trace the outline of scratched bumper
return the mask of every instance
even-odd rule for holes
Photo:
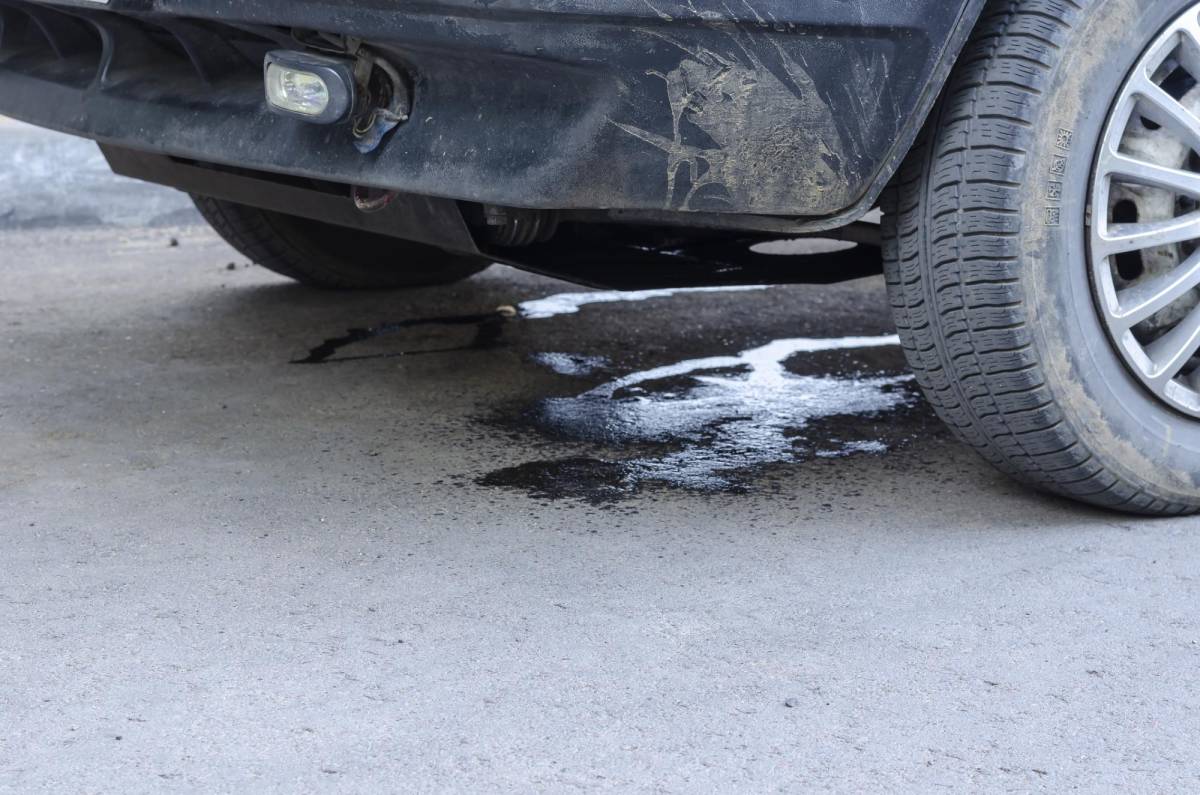
[[[868,206],[910,142],[955,49],[966,11],[937,0],[840,2],[588,2],[341,3],[298,0],[229,3],[224,0],[112,0],[107,8],[83,2],[68,6],[0,0],[0,113],[120,146],[200,161],[456,199],[548,209],[614,209],[725,212],[822,217]],[[366,158],[353,149],[348,129],[316,127],[271,114],[262,103],[261,54],[279,45],[292,27],[352,35],[389,54],[416,77],[413,115],[378,152]],[[213,56],[213,37],[232,42],[237,57]]]

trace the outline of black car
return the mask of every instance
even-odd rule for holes
[[[494,261],[609,288],[836,281],[883,271],[906,355],[928,399],[957,435],[1000,469],[1036,487],[1102,506],[1152,515],[1200,511],[1200,2],[1179,0],[0,0],[0,113],[98,141],[115,172],[187,190],[216,231],[255,262],[310,285],[332,288],[397,288],[462,280]],[[831,237],[856,245],[774,257],[753,248],[765,239]],[[878,207],[882,223],[863,222]]]

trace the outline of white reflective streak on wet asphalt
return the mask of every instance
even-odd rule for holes
[[[557,352],[533,353],[531,360],[561,375],[578,376],[586,376],[608,365],[608,360],[602,356],[594,356]]]
[[[745,285],[741,286],[727,286],[684,288],[668,288],[637,291],[602,291],[561,293],[520,303],[517,307],[518,314],[525,319],[544,319],[562,315],[576,314],[583,305],[599,303],[634,302],[692,293],[706,293],[755,291],[769,289],[771,285]]]
[[[823,435],[819,442],[807,442],[799,432],[817,421],[833,417],[884,413],[912,403],[913,393],[902,387],[913,379],[910,374],[851,375],[795,373],[785,365],[795,356],[826,351],[842,351],[899,345],[896,334],[870,337],[811,338],[781,339],[732,355],[691,359],[634,373],[608,382],[573,397],[546,399],[542,404],[542,421],[559,431],[612,444],[663,443],[680,446],[670,453],[626,461],[631,479],[660,481],[690,488],[711,489],[730,485],[726,473],[811,455],[823,457],[888,451],[887,442],[877,439],[841,440]]]

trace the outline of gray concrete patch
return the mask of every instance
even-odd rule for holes
[[[650,479],[631,491],[614,466],[669,457],[670,439],[564,433],[537,413],[633,376],[675,367],[681,380],[642,380],[643,397],[717,412],[686,431],[688,445],[754,458],[753,435],[726,432],[755,401],[735,388],[745,369],[678,366],[737,357],[781,340],[877,337],[893,333],[879,279],[825,287],[678,294],[639,301],[575,302],[578,312],[538,318],[497,310],[579,289],[498,267],[455,286],[390,294],[324,294],[300,288],[245,262],[203,228],[57,227],[0,233],[5,288],[0,297],[0,791],[765,791],[1192,791],[1200,780],[1198,519],[1139,521],[1040,496],[1010,483],[949,437],[920,401],[876,413],[848,412],[833,426],[780,419],[785,400],[756,416],[773,446],[788,438],[800,452],[743,468],[734,492]],[[795,377],[902,378],[903,366],[889,347],[851,347],[788,357],[781,377],[803,402]],[[551,461],[580,473],[543,489],[487,483],[489,473]],[[822,437],[846,442],[885,439],[886,449],[823,457]],[[371,329],[315,366],[296,364],[350,329]],[[479,345],[479,325],[500,314],[499,331]],[[606,482],[622,492],[617,500],[586,499]],[[548,367],[564,351],[587,368]],[[414,322],[457,315],[486,319],[457,323]]]
[[[157,225],[200,223],[200,218],[186,195],[173,190],[115,177],[94,142],[45,131],[0,117],[0,229],[93,225]]]

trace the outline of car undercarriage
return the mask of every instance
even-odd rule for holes
[[[619,289],[833,282],[883,273],[900,341],[923,394],[956,436],[1001,470],[1036,488],[1108,508],[1155,515],[1200,511],[1200,5],[1193,0],[745,0],[524,0],[408,2],[397,0],[0,0],[0,114],[97,141],[115,173],[187,191],[210,226],[251,261],[314,288],[399,289],[460,282],[498,262],[596,287]]]
[[[742,5],[737,12],[688,4],[616,4],[599,10],[586,4],[530,3],[482,14],[469,4],[416,7],[403,3],[339,14],[339,4],[311,2],[179,3],[126,0],[43,3],[1,0],[0,85],[8,115],[96,139],[118,173],[203,194],[492,259],[594,286],[628,287],[831,281],[879,272],[878,233],[860,220],[871,208],[915,135],[980,5],[972,1],[954,13],[930,13],[936,2],[880,4],[865,23],[856,9],[841,3]],[[262,103],[262,58],[274,50],[338,57],[366,72],[353,125],[301,124],[273,113]],[[859,244],[862,250],[764,257],[752,250],[757,243],[780,238],[818,235]],[[370,114],[391,103],[404,108],[403,117],[381,133]],[[568,264],[565,250],[585,256]]]

